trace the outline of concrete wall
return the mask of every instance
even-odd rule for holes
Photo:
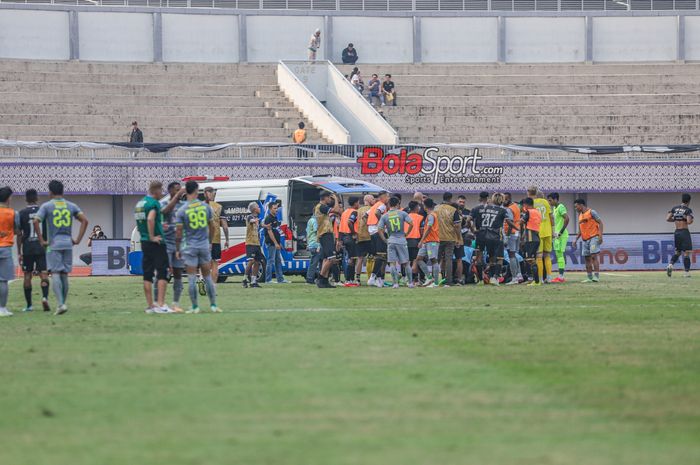
[[[239,39],[238,16],[226,15],[212,15],[163,14],[162,19],[163,43],[163,62],[170,62],[234,63],[239,61]]]
[[[38,11],[0,10],[0,58],[17,58],[67,60],[70,58],[69,33],[69,13],[59,11]]]
[[[333,49],[331,55],[332,61],[340,62],[342,49],[346,47],[348,43],[353,43],[358,51],[359,58],[362,63],[413,63],[413,23],[412,18],[368,17],[350,17],[340,16],[333,18],[332,24],[333,30]]]
[[[623,12],[565,12],[554,14],[546,12],[496,12],[482,13],[456,12],[451,16],[435,16],[429,12],[417,12],[412,16],[379,12],[375,15],[351,16],[343,13],[245,10],[201,10],[141,8],[94,8],[65,5],[44,6],[1,3],[0,8],[0,58],[48,59],[61,60],[72,58],[95,61],[145,61],[162,60],[166,62],[275,62],[279,60],[307,60],[307,46],[314,29],[322,30],[322,46],[317,58],[340,62],[342,49],[350,42],[354,43],[360,56],[359,63],[411,63],[417,57],[425,63],[508,63],[653,61],[700,60],[700,12],[656,11],[645,17],[639,10],[632,17]],[[73,28],[69,19],[72,12],[77,21]]]
[[[676,17],[598,17],[593,19],[593,61],[605,62],[636,61],[671,61],[677,58],[677,46],[678,22]]]
[[[282,59],[291,60],[306,60],[308,56],[308,45],[312,35],[317,28],[323,30],[323,17],[319,16],[298,17],[282,16],[249,16],[247,20],[247,58],[249,62],[275,62]],[[326,55],[328,45],[322,33],[322,44],[316,58],[321,59]]]
[[[146,62],[153,61],[153,15],[146,13],[83,12],[82,12],[79,15],[79,36],[80,58],[84,60],[97,61],[123,61]]]
[[[585,18],[581,17],[523,18],[512,17],[514,18],[506,18],[506,41],[505,58],[507,62],[516,63],[580,62],[585,61],[586,46],[585,29]]]
[[[494,62],[498,60],[498,19],[494,17],[480,18],[455,18],[443,17],[435,18],[427,17],[421,19],[421,29],[422,61],[426,63],[439,63],[468,62],[483,63]]]

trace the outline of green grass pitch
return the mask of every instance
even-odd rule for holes
[[[219,302],[225,314],[145,315],[139,278],[74,278],[67,316],[57,317],[38,312],[0,319],[0,465],[146,465],[150,464],[411,465],[473,464],[480,465],[641,465],[700,464],[700,288],[695,279],[668,278],[662,273],[603,274],[601,284],[580,285],[581,275],[569,274],[570,283],[537,288],[472,286],[446,289],[352,289],[320,290],[299,283],[248,290],[233,282],[219,285]],[[11,283],[11,310],[18,310],[24,302],[20,282]]]

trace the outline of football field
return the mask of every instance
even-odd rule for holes
[[[145,315],[140,278],[73,278],[68,314],[59,318],[37,311],[0,320],[0,465],[280,464],[284,465],[379,464],[686,465],[700,462],[700,275],[684,280],[679,272],[671,279],[660,273],[602,274],[600,284],[581,284],[582,274],[568,274],[570,283],[537,288],[468,286],[445,289],[352,289],[321,290],[299,283],[244,290],[237,281],[218,285],[222,314],[178,315]],[[24,306],[20,281],[11,283],[11,311]]]

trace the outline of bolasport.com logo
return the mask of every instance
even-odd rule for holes
[[[500,183],[504,170],[502,166],[483,165],[479,164],[483,158],[479,153],[479,149],[475,148],[471,154],[460,156],[439,154],[439,149],[434,147],[425,149],[424,153],[410,152],[405,148],[398,151],[385,152],[381,147],[366,147],[357,160],[361,166],[361,173],[367,175],[404,175],[407,184],[479,183]]]

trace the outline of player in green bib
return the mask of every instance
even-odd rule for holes
[[[134,211],[134,217],[141,240],[144,291],[147,303],[146,313],[174,313],[165,303],[165,297],[167,285],[167,277],[169,264],[162,223],[161,205],[159,201],[163,196],[162,182],[154,181],[150,183],[148,194],[136,204]],[[156,302],[153,301],[153,278],[157,279],[157,295]]]
[[[553,248],[556,256],[558,267],[558,277],[552,280],[553,283],[561,283],[565,282],[564,274],[565,272],[565,252],[569,236],[567,228],[569,222],[569,218],[567,210],[564,204],[559,202],[559,193],[552,193],[547,196],[549,202],[553,209],[554,223],[554,229],[553,233],[555,238],[553,244]]]

